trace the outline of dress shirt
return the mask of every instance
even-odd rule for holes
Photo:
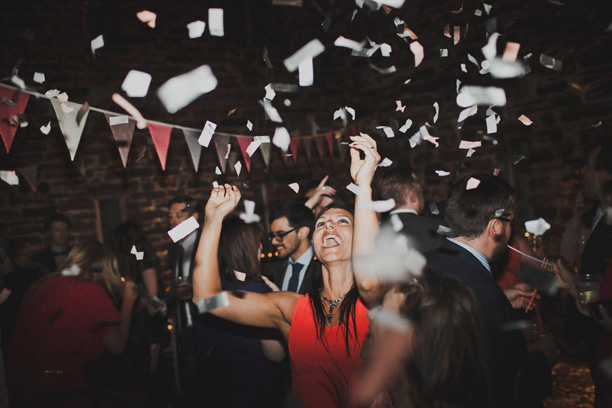
[[[447,237],[448,240],[460,246],[465,249],[477,258],[480,263],[486,268],[489,273],[491,273],[491,269],[488,261],[485,255],[473,248],[468,245],[458,241],[452,238]]]
[[[293,272],[292,265],[294,263],[299,263],[303,265],[299,273],[298,290],[301,286],[308,266],[312,259],[314,254],[314,251],[312,245],[294,262],[290,256],[289,261],[287,267],[284,277],[281,289],[282,291],[286,291],[288,287],[291,276]]]

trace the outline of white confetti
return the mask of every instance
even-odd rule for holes
[[[35,72],[33,77],[33,81],[41,84],[45,82],[45,74],[43,73]]]
[[[346,186],[347,190],[348,190],[354,194],[357,195],[359,195],[361,191],[358,186],[353,183],[350,183],[350,184]]]
[[[542,218],[538,218],[538,219],[525,222],[525,227],[526,231],[532,234],[542,235],[551,228],[551,225]]]
[[[157,94],[160,99],[169,113],[174,113],[183,108],[202,95],[214,90],[217,86],[218,82],[211,69],[208,65],[203,65],[191,71],[173,78],[167,81],[157,90]]]
[[[486,121],[487,130],[487,134],[492,134],[497,132],[497,123],[495,115],[489,115],[491,116],[487,116]]]
[[[477,151],[471,148],[467,150],[466,157],[468,158],[470,157]]]
[[[152,79],[152,76],[148,73],[136,70],[129,71],[122,84],[122,88],[126,93],[130,97],[142,97],[146,96]]]
[[[524,115],[522,115],[517,119],[526,126],[530,126],[533,122],[526,116]]]
[[[305,58],[300,62],[298,67],[299,77],[299,85],[303,87],[309,86],[313,85],[314,78],[313,63],[313,58]]]
[[[334,41],[334,45],[338,47],[343,47],[351,49],[357,51],[361,51],[363,48],[364,43],[360,43],[356,41],[348,39],[342,36],[340,36]]]
[[[270,101],[264,99],[263,101],[259,101],[259,102],[264,108],[266,114],[269,119],[274,122],[278,123],[282,123],[283,121],[278,112],[276,108],[272,105]]]
[[[345,106],[346,111],[351,115],[353,121],[354,119],[355,121],[356,114],[355,110],[352,108],[348,106]]]
[[[383,57],[389,57],[392,50],[391,46],[389,44],[383,43],[380,47],[381,53]]]
[[[173,242],[177,242],[186,237],[194,231],[199,228],[199,224],[195,217],[193,216],[182,222],[167,232]]]
[[[477,105],[474,105],[461,111],[458,118],[458,122],[460,123],[462,122],[469,117],[475,115],[477,112]]]
[[[492,5],[491,5],[484,3],[483,4],[484,9],[487,14],[490,14],[490,10],[492,9]]]
[[[419,66],[423,60],[424,58],[424,49],[422,45],[417,41],[415,41],[410,44],[410,49],[411,51],[414,55],[415,63],[415,67]]]
[[[372,201],[366,202],[364,203],[364,207],[372,209],[376,212],[381,213],[387,212],[392,210],[395,206],[395,201],[391,198],[386,200]]]
[[[247,122],[246,126],[249,131],[252,131],[253,127],[253,123],[249,120],[247,120]]]
[[[219,185],[217,181],[213,181],[213,188],[219,188]],[[221,174],[221,172],[218,173]]]
[[[40,127],[40,130],[43,134],[48,135],[51,129],[51,123],[49,120],[48,124]]]
[[[218,295],[210,298],[198,300],[196,303],[196,307],[197,307],[200,314],[203,314],[211,310],[223,307],[226,307],[230,305],[229,297],[227,292],[223,292]]]
[[[395,137],[395,135],[391,127],[385,126],[377,126],[376,129],[382,129],[385,134],[387,138],[391,138]]]
[[[396,108],[396,112],[398,111],[402,111],[400,112],[404,113],[406,106],[404,105],[403,107],[401,100],[397,100],[396,103],[397,107]]]
[[[156,24],[156,16],[157,18],[157,14],[147,10],[143,10],[143,11],[137,13],[137,17],[141,22],[145,23],[151,28],[155,28]]]
[[[99,35],[99,36],[92,40],[91,43],[91,49],[94,56],[95,56],[95,51],[98,49],[102,48],[104,45],[104,40],[102,35]]]
[[[291,72],[295,71],[299,66],[302,61],[309,58],[312,59],[322,53],[326,49],[323,45],[318,39],[314,39],[307,44],[291,56],[284,60],[284,64],[288,71]]]
[[[298,183],[292,183],[287,186],[292,189],[295,193],[299,193],[299,190],[300,188]]]
[[[246,273],[233,270],[234,274],[237,280],[244,282],[246,278]]]
[[[249,145],[246,150],[246,153],[250,156],[248,157],[252,157],[252,156],[262,143],[261,141],[257,140],[253,140]]]
[[[381,5],[385,5],[394,8],[398,9],[401,8],[404,3],[404,0],[375,0],[373,1]]]
[[[388,167],[392,165],[393,163],[390,159],[386,158],[385,158],[379,163],[378,167]]]
[[[135,245],[133,245],[130,252],[131,254],[135,255],[136,259],[137,260],[139,261],[144,259],[144,251],[140,252],[137,249]]]
[[[448,49],[440,49],[440,56],[444,58],[447,57],[448,57]]]
[[[275,91],[272,88],[271,84],[269,84],[265,86],[266,96],[265,94],[264,99],[266,99],[270,101],[272,101],[276,95]]]
[[[202,131],[197,142],[201,145],[205,147],[208,147],[215,131],[217,126],[214,122],[207,121],[204,126]]]
[[[407,119],[404,125],[401,127],[399,129],[400,132],[404,133],[411,127],[413,122],[412,121],[411,119]]]
[[[11,185],[18,185],[19,183],[19,179],[15,171],[12,171],[0,170],[0,178],[8,184]]]
[[[255,202],[250,200],[244,200],[244,202],[245,212],[240,214],[240,218],[246,223],[253,223],[261,221],[259,215],[255,214],[254,209],[255,211]]]
[[[289,133],[287,129],[283,127],[275,128],[275,132],[272,141],[273,144],[278,147],[282,150],[286,152],[288,150],[290,143],[290,137]]]
[[[461,63],[460,66],[461,70],[465,73],[467,73],[467,71],[468,73],[467,68],[465,63]]]
[[[480,180],[473,177],[471,177],[467,182],[466,186],[466,190],[469,190],[476,189],[479,185],[481,181]]]
[[[215,169],[215,174],[220,175],[222,174],[222,171],[221,170],[217,165]]]
[[[439,106],[438,102],[434,102],[433,106],[435,109],[435,113],[433,119],[433,123],[436,123],[438,119],[439,115]]]
[[[45,92],[45,96],[48,98],[53,98],[59,95],[60,93],[60,91],[56,89],[52,89]]]
[[[436,174],[441,177],[447,176],[451,173],[443,170],[435,170]]]
[[[109,122],[110,126],[113,126],[121,124],[125,124],[129,123],[129,117],[126,115],[122,115],[120,116],[112,116],[109,118]]]
[[[487,105],[506,106],[506,96],[504,91],[502,88],[490,87],[468,86],[463,86],[460,91],[457,97],[457,104],[461,107],[470,107],[474,105]]]
[[[254,136],[253,140],[255,141],[259,141],[262,143],[270,143],[270,137],[266,135],[262,135],[264,136]]]
[[[224,13],[223,9],[219,8],[210,8],[208,11],[208,19],[209,31],[212,36],[223,37],[224,35]]]
[[[525,76],[528,72],[526,66],[520,62],[516,61],[506,61],[496,58],[490,61],[490,66],[488,70],[491,75],[495,78],[501,79],[510,78],[521,77]]]
[[[189,32],[189,38],[194,39],[194,38],[198,38],[202,36],[204,32],[206,24],[205,22],[199,20],[191,22],[187,26],[187,28]]]
[[[560,72],[562,71],[562,65],[563,65],[562,61],[560,61],[552,57],[547,56],[543,54],[540,54],[540,57],[539,62],[544,66],[550,69]]]

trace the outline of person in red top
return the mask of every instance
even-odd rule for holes
[[[366,135],[351,137],[351,176],[361,192],[356,197],[354,217],[346,208],[332,204],[320,212],[316,221],[312,241],[319,268],[316,274],[318,282],[306,296],[293,292],[274,292],[265,294],[237,291],[226,291],[230,301],[228,306],[209,310],[216,316],[238,323],[261,327],[278,328],[288,342],[292,371],[292,392],[303,408],[316,407],[341,407],[346,401],[348,388],[357,375],[362,364],[360,350],[368,330],[367,308],[381,299],[383,288],[378,279],[370,276],[354,275],[352,257],[364,253],[371,247],[379,227],[376,213],[367,205],[371,199],[371,182],[380,158],[374,140]],[[226,185],[213,190],[206,206],[202,236],[197,250],[193,275],[194,302],[222,294],[217,254],[223,218],[236,208],[240,199],[240,192],[235,186]]]
[[[128,336],[132,310],[137,294],[135,285],[131,282],[123,284],[119,275],[116,257],[110,248],[96,240],[76,244],[68,255],[65,269],[60,272],[44,277],[33,285],[26,295],[19,313],[8,357],[8,383],[11,403],[17,406],[87,406],[88,400],[76,397],[78,391],[87,389],[87,382],[82,367],[95,359],[106,349],[111,353],[118,354],[123,350]],[[114,302],[118,302],[122,298],[121,314],[115,307]]]

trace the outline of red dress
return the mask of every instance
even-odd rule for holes
[[[34,399],[50,393],[87,388],[87,383],[80,367],[98,357],[105,349],[102,339],[116,329],[122,317],[101,285],[84,281],[78,277],[58,275],[43,285],[35,284],[28,292],[22,304],[18,317],[8,357],[9,375],[9,387],[17,400]]]
[[[350,351],[350,356],[347,356],[344,335],[340,326],[325,327],[325,331],[327,343],[327,349],[317,338],[314,316],[309,296],[304,294],[298,301],[296,305],[289,334],[288,343],[292,375],[292,394],[298,398],[302,408],[311,408],[342,407],[349,385],[353,382],[359,373],[363,361],[360,356],[360,351],[369,330],[369,322],[366,316],[367,310],[361,300],[357,301],[355,313],[357,329],[357,341],[353,339]],[[354,324],[350,320],[349,328]]]

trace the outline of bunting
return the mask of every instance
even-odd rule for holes
[[[202,146],[198,143],[198,139],[200,135],[200,132],[191,130],[183,129],[183,133],[189,149],[193,165],[196,173],[198,172],[199,164],[202,150]]]
[[[333,145],[333,135],[332,133],[328,133],[324,135],[327,141],[329,151],[331,156],[333,156],[333,150],[334,152]]]
[[[297,164],[298,154],[300,140],[301,139],[292,137],[290,140],[290,151],[291,151],[294,163]]]
[[[227,157],[229,150],[228,143],[229,145],[229,136],[222,135],[216,134],[214,140],[215,145],[217,152],[218,157],[222,172],[225,173],[226,169]]]
[[[9,153],[18,127],[20,125],[12,125],[10,120],[13,115],[18,114],[23,114],[29,99],[30,95],[26,93],[11,89],[0,87],[0,97],[5,98],[5,100],[0,101],[0,131],[7,153]],[[14,106],[10,106],[14,103]]]
[[[305,138],[301,140],[303,141],[302,142],[307,159],[308,163],[312,163],[312,138]]]
[[[148,122],[147,125],[152,138],[163,170],[165,171],[166,162],[172,128],[171,126],[161,125]]]
[[[259,148],[261,150],[262,154],[266,167],[269,167],[270,153],[272,143],[262,143]]]
[[[244,159],[247,170],[250,174],[251,160],[251,156],[248,154],[247,149],[249,146],[253,141],[253,139],[251,138],[242,137],[238,137],[237,140]]]
[[[326,142],[325,138],[321,137],[315,137],[317,138],[313,138],[315,146],[321,160],[322,161],[326,160],[325,159],[325,151],[324,146]]]
[[[107,114],[105,114],[106,119],[109,124],[111,130],[114,138],[117,144],[118,148],[124,168],[127,166],[127,162],[136,122],[134,120],[130,120],[127,116],[114,116]]]
[[[81,111],[83,105],[68,101],[64,102],[54,98],[50,100],[55,112],[63,135],[71,157],[71,161],[74,161],[75,157],[89,113],[89,110]],[[77,116],[80,116],[80,122],[77,123]]]

